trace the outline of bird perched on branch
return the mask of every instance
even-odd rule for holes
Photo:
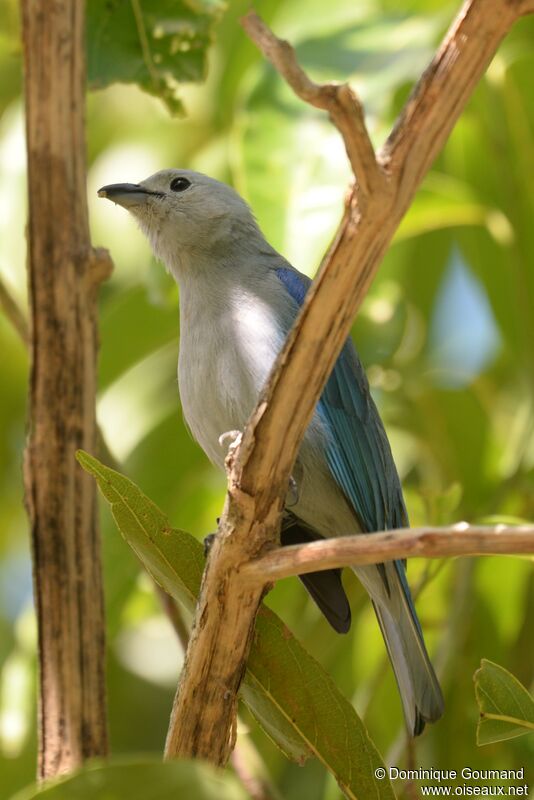
[[[158,256],[180,285],[181,332],[178,374],[183,413],[193,435],[214,464],[223,469],[225,453],[219,442],[222,434],[244,428],[311,283],[267,243],[246,203],[230,187],[194,171],[169,169],[157,173],[138,184],[115,184],[102,187],[98,194],[126,208],[135,218]],[[301,543],[327,537],[405,527],[408,521],[398,476],[384,428],[370,393],[368,383],[352,341],[348,338],[333,369],[302,442],[293,473],[296,486],[288,494],[281,532],[282,544]],[[437,720],[443,712],[443,696],[428,656],[401,560],[384,564],[353,567],[371,598],[400,690],[407,725],[413,736],[422,732],[425,723]],[[302,575],[304,585],[335,631],[348,632],[352,615],[338,569]]]

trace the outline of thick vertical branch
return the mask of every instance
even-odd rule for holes
[[[104,626],[102,585],[94,481],[80,469],[73,455],[77,448],[95,449],[96,325],[96,295],[99,282],[111,268],[107,254],[91,250],[86,202],[84,118],[85,72],[84,4],[69,0],[22,0],[29,202],[28,255],[31,326],[31,369],[29,411],[29,434],[25,462],[26,499],[30,518],[34,565],[34,586],[38,621],[40,676],[39,730],[39,775],[46,777],[70,771],[89,757],[105,754],[107,747],[104,672]]]

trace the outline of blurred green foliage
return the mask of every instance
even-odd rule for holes
[[[235,777],[220,772],[203,763],[187,761],[168,763],[142,758],[137,761],[121,761],[104,764],[96,763],[70,777],[61,779],[46,788],[30,788],[17,794],[12,800],[92,800],[99,798],[105,800],[124,800],[125,796],[132,800],[168,800],[172,797],[193,797],[197,800],[247,800],[248,794]]]
[[[521,19],[503,43],[407,215],[354,326],[354,336],[387,428],[403,482],[412,524],[534,519],[534,270],[534,147],[534,18]],[[95,198],[98,186],[116,181],[136,181],[165,166],[189,166],[230,182],[249,200],[268,239],[298,267],[312,275],[339,220],[349,172],[340,138],[322,113],[299,102],[245,38],[237,22],[249,3],[233,0],[217,26],[205,84],[180,88],[187,116],[179,121],[170,117],[161,101],[119,83],[88,96],[89,202],[94,243],[110,248],[117,268],[101,294],[101,383],[98,404],[99,421],[111,451],[120,465],[169,516],[173,524],[200,537],[213,530],[223,502],[224,483],[189,436],[180,415],[175,373],[178,337],[177,290],[125,212]],[[446,716],[407,750],[397,692],[370,604],[352,574],[345,577],[353,611],[353,629],[347,637],[335,636],[295,579],[280,582],[266,600],[327,670],[358,711],[386,761],[400,767],[409,763],[428,768],[525,768],[533,785],[534,736],[476,747],[477,710],[472,677],[484,656],[508,669],[531,691],[534,677],[534,580],[532,559],[490,558],[410,563],[409,578],[418,591],[421,622],[445,691]],[[458,5],[436,0],[330,0],[260,0],[257,8],[278,33],[294,42],[303,65],[315,79],[350,79],[363,99],[373,140],[380,145]],[[1,389],[0,398],[0,776],[6,797],[33,779],[35,752],[35,639],[31,600],[27,525],[22,504],[21,456],[24,442],[27,353],[7,320],[0,314]],[[110,729],[114,754],[161,753],[182,653],[149,583],[103,507],[102,524],[108,617]],[[17,9],[15,0],[0,0],[0,277],[25,306],[25,170]],[[243,711],[238,737],[285,799],[333,800],[340,792],[317,761],[300,768],[286,760]]]
[[[197,0],[193,3],[176,0],[154,0],[143,7],[140,0],[91,0],[87,4],[87,69],[90,88],[103,88],[115,82],[135,83],[144,90],[164,100],[171,113],[181,112],[183,108],[179,95],[178,84],[185,81],[199,81],[205,78],[208,46],[211,42],[214,23],[223,7],[222,0]]]

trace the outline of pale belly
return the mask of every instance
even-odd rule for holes
[[[253,314],[241,305],[235,316],[228,315],[210,330],[201,324],[189,326],[181,338],[178,377],[183,414],[193,436],[213,463],[222,470],[229,442],[219,445],[220,436],[228,431],[243,430],[272,367],[276,354],[284,343],[266,308],[264,316],[255,306]],[[297,486],[296,497],[288,495],[288,506],[293,513],[324,536],[336,536],[354,533],[359,530],[354,513],[332,476],[322,454],[326,434],[316,413],[306,433],[294,468],[294,476]],[[236,325],[242,326],[238,337],[232,327]]]
[[[197,332],[193,329],[188,332],[186,339],[181,341],[178,369],[178,378],[183,414],[193,436],[214,464],[223,470],[228,443],[221,447],[219,439],[223,433],[235,430],[242,431],[257,399],[258,393],[257,384],[261,385],[261,375],[257,365],[236,347],[231,347],[226,343],[236,338],[218,330],[218,335],[211,336],[204,331]],[[272,363],[272,357],[263,371],[266,375]]]
[[[230,431],[242,431],[257,402],[259,389],[256,388],[257,370],[251,370],[242,353],[219,346],[209,353],[204,350],[204,358],[191,370],[181,354],[178,373],[183,413],[192,434],[214,465],[223,470],[229,442],[219,443],[221,435]],[[354,512],[336,483],[322,454],[322,448],[325,436],[320,419],[316,413],[304,437],[293,472],[297,492],[288,493],[288,509],[323,536],[342,536],[359,532],[359,528]]]

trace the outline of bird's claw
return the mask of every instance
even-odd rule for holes
[[[203,543],[204,555],[206,559],[207,559],[216,537],[216,533],[211,533],[204,537]]]
[[[228,455],[232,454],[236,451],[240,444],[242,439],[242,432],[238,430],[233,430],[222,433],[219,437],[218,442],[221,447],[224,447],[227,441],[230,440],[230,444],[228,446]]]

